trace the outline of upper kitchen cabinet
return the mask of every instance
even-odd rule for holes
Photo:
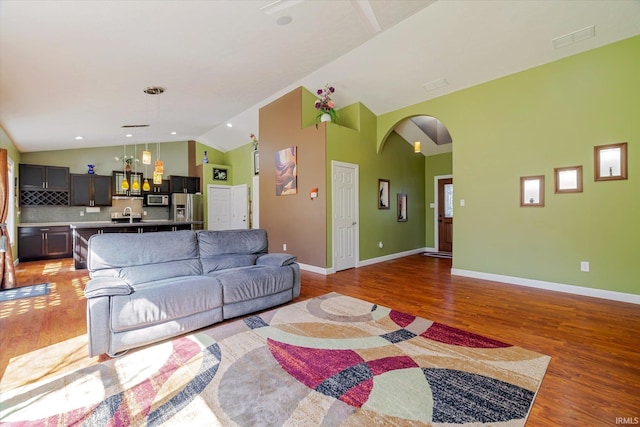
[[[69,168],[65,167],[49,166],[40,165],[20,164],[19,170],[20,176],[20,189],[37,190],[35,189],[44,190],[68,191],[70,183],[69,176]]]
[[[71,174],[71,205],[76,206],[111,206],[111,183],[112,177],[108,176],[89,174]]]
[[[20,204],[23,206],[69,206],[69,191],[70,187],[69,172],[69,168],[65,167],[25,164],[20,164],[19,168],[20,194]]]
[[[170,175],[170,187],[171,193],[187,193],[194,194],[200,192],[200,179],[201,178],[197,177]]]
[[[169,194],[170,192],[170,180],[166,179],[162,180],[161,184],[154,184],[152,180],[153,179],[148,179],[148,181],[150,185],[150,190],[143,193],[147,194],[151,193],[158,194]]]
[[[117,171],[112,171],[112,188],[114,196],[138,196],[142,195],[143,177],[143,173],[139,172]],[[126,185],[122,185],[126,179]]]

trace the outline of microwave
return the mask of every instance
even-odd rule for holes
[[[167,206],[170,204],[169,201],[169,195],[148,194],[144,197],[146,197],[146,205],[149,206]]]

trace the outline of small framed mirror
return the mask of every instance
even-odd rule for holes
[[[583,191],[582,179],[582,166],[574,166],[570,167],[554,168],[555,180],[555,193],[574,193]]]
[[[627,179],[627,142],[622,143],[611,144],[594,147],[595,175],[595,181],[599,181],[620,180]]]
[[[544,175],[540,175],[538,176],[528,176],[520,178],[520,207],[544,207]]]
[[[397,196],[397,202],[398,212],[397,221],[400,222],[404,222],[408,221],[407,194],[402,193],[398,193]]]

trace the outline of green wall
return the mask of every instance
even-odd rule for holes
[[[114,159],[114,157],[122,157],[126,153],[129,157],[136,151],[138,159],[142,159],[142,152],[145,148],[144,144],[133,145],[128,144],[125,152],[124,146],[96,147],[91,147],[75,149],[44,151],[21,153],[21,163],[69,167],[71,173],[87,173],[87,164],[94,164],[96,174],[103,175],[111,175],[113,170],[122,170],[122,163]],[[171,175],[188,175],[188,162],[187,141],[160,143],[160,158],[164,163],[164,174],[165,178]],[[144,175],[151,178],[157,153],[157,144],[149,144],[148,148],[152,155],[152,164],[147,166],[147,171]],[[136,166],[138,172],[145,172],[145,166],[140,161]]]
[[[453,171],[455,186],[456,213],[454,223],[454,269],[487,273],[635,294],[640,294],[638,243],[640,239],[640,165],[638,103],[640,95],[640,36],[626,40],[392,112],[378,118],[378,146],[382,146],[382,138],[401,118],[418,114],[428,114],[439,118],[448,128],[454,141]],[[628,141],[628,180],[594,182],[594,146]],[[546,206],[539,208],[519,208],[519,177],[538,174],[545,175]],[[554,194],[554,167],[582,165],[584,169],[583,193]],[[580,261],[589,261],[592,270],[588,273],[580,271]],[[461,199],[466,201],[465,207],[458,207]]]
[[[391,134],[381,154],[376,153],[375,115],[362,104],[357,103],[340,110],[340,125],[331,123],[327,124],[327,188],[330,195],[331,187],[331,161],[335,160],[359,165],[359,216],[360,244],[359,249],[361,261],[407,251],[424,247],[425,225],[425,157],[414,153],[412,146],[395,133]],[[380,178],[390,180],[391,209],[387,210],[378,210],[378,182]],[[327,206],[327,254],[328,266],[332,267],[332,214],[332,204],[329,196]],[[408,222],[397,222],[397,193],[406,193],[408,197]],[[382,249],[377,246],[380,241],[385,245]]]

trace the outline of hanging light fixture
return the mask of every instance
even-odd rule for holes
[[[142,153],[142,163],[146,165],[152,164],[151,163],[151,153],[152,152],[148,151],[148,143],[145,144],[145,149]]]
[[[140,190],[140,185],[139,178],[137,174],[137,161],[136,157],[137,149],[137,144],[134,144],[134,154],[132,160],[134,164],[134,173],[131,179],[132,183],[131,184],[131,189],[137,192],[138,191]]]
[[[143,159],[142,161],[145,166],[144,169],[144,178],[142,188],[144,192],[150,191],[150,185],[147,178],[148,173],[147,166],[147,165],[151,163],[151,154],[149,150],[148,152],[148,143],[145,143],[145,151],[143,151]]]
[[[158,185],[162,184],[164,169],[164,165],[162,160],[160,160],[160,145],[161,144],[157,143],[157,147],[156,158],[153,176],[153,183]]]
[[[164,165],[162,160],[160,160],[160,142],[157,143],[156,160],[154,164],[153,181],[154,184],[158,185],[162,184],[164,169]],[[151,86],[144,89],[144,92],[149,95],[158,95],[162,94],[165,90],[164,88],[155,86]],[[149,165],[151,158],[151,154],[149,151]],[[156,115],[157,113],[157,104],[156,106]]]
[[[124,144],[123,147],[123,159],[122,157],[123,165],[123,179],[121,183],[121,189],[126,191],[130,189],[129,183],[127,179],[126,167],[129,166],[127,162],[126,148],[126,144]],[[120,160],[117,158],[116,156],[116,160]]]

